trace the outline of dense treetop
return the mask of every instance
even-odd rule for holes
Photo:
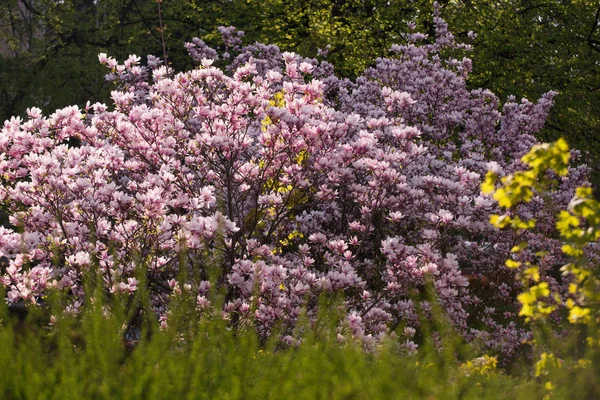
[[[518,97],[536,98],[550,89],[560,92],[546,130],[540,134],[546,139],[564,136],[574,145],[591,153],[590,165],[596,165],[600,148],[598,139],[600,100],[600,6],[592,0],[452,0],[441,1],[444,16],[457,36],[466,39],[469,31],[476,32],[472,57],[476,60],[468,83],[471,88],[483,87],[492,89],[503,98],[511,94]],[[102,50],[121,59],[131,54],[163,54],[157,3],[147,0],[113,1],[66,0],[59,2],[48,0],[6,0],[0,7],[0,120],[23,114],[28,106],[35,105],[48,112],[71,103],[82,105],[89,99],[107,100],[112,85],[104,83],[95,55]],[[255,41],[277,45],[284,50],[295,51],[306,56],[317,56],[319,49],[327,50],[328,58],[335,66],[338,76],[356,77],[379,56],[387,56],[392,44],[406,42],[407,22],[416,21],[418,29],[431,34],[434,28],[429,19],[432,9],[431,1],[381,0],[303,0],[292,2],[277,0],[162,1],[161,6],[169,63],[180,70],[190,66],[183,44],[196,35],[214,47],[221,44],[217,26],[234,26],[245,32],[244,42],[249,44]]]
[[[103,52],[96,57],[107,69],[106,80],[115,84],[109,105],[98,103],[65,107],[47,116],[37,107],[27,108],[27,118],[13,117],[0,129],[0,200],[9,220],[0,230],[1,281],[11,304],[40,304],[53,290],[65,293],[65,312],[78,315],[94,292],[103,298],[125,297],[134,316],[126,324],[133,329],[140,327],[140,318],[156,318],[166,327],[171,303],[182,295],[194,300],[194,312],[222,315],[234,328],[255,327],[262,339],[277,334],[289,345],[303,339],[297,324],[303,315],[314,321],[319,311],[319,296],[343,295],[343,323],[337,328],[340,339],[358,338],[370,349],[384,338],[403,336],[403,350],[413,354],[436,307],[441,307],[458,334],[503,357],[505,363],[517,356],[532,334],[517,318],[520,271],[504,266],[514,246],[526,240],[528,248],[514,257],[524,266],[537,265],[537,274],[565,311],[573,278],[560,276],[560,268],[568,261],[561,248],[554,209],[565,209],[576,187],[586,183],[586,166],[563,167],[569,175],[555,180],[540,194],[524,188],[527,202],[510,211],[513,231],[489,224],[490,214],[499,212],[498,204],[479,188],[489,169],[498,177],[507,177],[522,167],[521,157],[527,153],[545,122],[557,92],[546,92],[535,102],[509,97],[503,102],[490,90],[469,89],[466,82],[473,64],[464,54],[470,48],[450,32],[437,7],[432,17],[434,35],[419,33],[412,24],[403,44],[391,46],[389,57],[378,58],[355,79],[337,76],[331,63],[280,50],[277,46],[257,43],[243,47],[243,33],[231,27],[219,27],[224,46],[217,51],[197,37],[185,45],[194,66],[179,73],[158,57],[128,56],[122,63]],[[215,291],[224,296],[215,304]]]

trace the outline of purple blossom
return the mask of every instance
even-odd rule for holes
[[[82,280],[84,270],[98,268],[107,292],[130,296],[138,290],[137,268],[146,270],[146,288],[162,328],[167,326],[170,299],[191,292],[199,313],[212,310],[211,295],[224,284],[229,294],[221,316],[239,326],[253,326],[266,337],[279,322],[285,343],[297,343],[291,334],[303,309],[316,319],[319,294],[344,292],[346,318],[339,334],[358,337],[368,348],[399,326],[405,326],[403,347],[409,355],[416,351],[422,315],[432,312],[429,303],[415,304],[412,296],[429,285],[455,327],[465,338],[476,339],[509,358],[516,354],[528,334],[485,305],[515,311],[515,285],[503,263],[517,238],[513,232],[500,231],[488,223],[489,215],[499,210],[493,199],[479,193],[481,179],[489,169],[503,176],[520,168],[520,158],[535,141],[534,135],[543,127],[555,93],[549,92],[536,102],[511,98],[503,105],[489,90],[469,90],[465,82],[472,65],[468,58],[445,58],[446,50],[468,51],[449,31],[437,10],[434,18],[436,37],[432,44],[419,44],[426,35],[411,33],[407,44],[392,47],[393,57],[381,58],[354,81],[336,78],[330,64],[281,51],[275,46],[258,44],[242,47],[243,34],[231,27],[220,28],[229,58],[194,38],[186,47],[199,66],[178,74],[153,56],[143,66],[139,57],[131,56],[122,64],[102,53],[98,57],[117,86],[111,107],[100,104],[64,108],[45,118],[36,108],[28,109],[28,119],[12,118],[0,130],[0,198],[9,212],[10,228],[0,227],[0,255],[9,261],[0,278],[10,302],[36,303],[50,287],[73,293],[65,312],[77,314],[86,300]],[[537,216],[539,231],[523,233],[532,251],[520,253],[521,261],[537,261],[546,280],[566,294],[566,288],[548,273],[563,260],[551,215],[538,199],[514,211],[524,217]],[[557,207],[566,205],[576,187],[585,181],[586,166],[578,166],[556,186],[550,198]],[[210,270],[216,262],[222,278],[209,283]],[[469,281],[485,274],[489,286],[471,285]],[[477,329],[467,324],[472,318],[481,318]],[[81,143],[77,148],[66,145],[72,138]]]

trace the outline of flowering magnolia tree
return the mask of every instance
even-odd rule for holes
[[[422,295],[428,283],[458,332],[510,357],[530,334],[516,322],[518,285],[504,263],[513,245],[527,239],[529,248],[519,256],[536,262],[545,278],[559,293],[564,283],[551,277],[563,258],[548,203],[562,208],[584,180],[585,167],[574,168],[548,195],[512,210],[524,220],[538,218],[536,229],[506,232],[488,223],[490,214],[499,211],[495,201],[479,189],[488,169],[501,177],[521,167],[520,159],[535,141],[533,134],[542,128],[555,93],[546,94],[536,103],[510,99],[501,107],[494,93],[465,87],[471,60],[452,58],[469,47],[457,43],[436,10],[436,39],[427,45],[424,34],[409,33],[406,45],[392,47],[393,57],[380,59],[355,82],[336,78],[331,65],[261,44],[241,47],[242,33],[230,28],[221,29],[227,48],[220,54],[197,39],[186,45],[198,68],[177,74],[151,55],[145,67],[135,55],[121,64],[102,53],[99,60],[110,69],[107,79],[117,82],[112,108],[102,104],[65,108],[46,118],[36,109],[30,109],[28,119],[13,118],[5,122],[0,135],[0,198],[11,222],[0,230],[0,253],[6,262],[1,274],[9,303],[38,303],[50,288],[71,294],[67,312],[77,313],[85,300],[83,278],[90,270],[100,278],[107,294],[133,296],[142,284],[161,323],[168,324],[168,301],[184,292],[195,296],[199,313],[213,309],[211,290],[226,292],[221,314],[237,326],[253,326],[266,338],[277,323],[288,343],[300,339],[294,327],[303,309],[314,317],[320,294],[343,292],[347,317],[338,335],[357,337],[369,344],[398,331],[408,352],[416,350],[421,323],[432,315],[432,304]]]

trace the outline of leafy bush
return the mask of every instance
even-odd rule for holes
[[[571,363],[571,359],[546,355],[533,367],[532,362],[507,372],[498,368],[494,356],[475,357],[474,349],[457,339],[451,329],[443,329],[444,334],[438,343],[427,335],[417,355],[407,357],[398,341],[384,340],[370,352],[365,352],[361,344],[354,341],[340,342],[336,339],[335,308],[323,307],[317,321],[325,326],[306,327],[303,343],[285,349],[276,339],[261,344],[261,339],[253,329],[230,330],[226,321],[208,316],[188,318],[195,299],[171,303],[170,325],[167,329],[144,333],[144,338],[134,346],[123,342],[122,312],[126,309],[126,298],[121,302],[114,299],[110,303],[114,311],[108,315],[104,309],[108,304],[85,304],[77,317],[62,314],[49,325],[41,328],[35,308],[24,320],[11,317],[5,304],[0,307],[0,363],[9,373],[0,374],[0,396],[13,399],[106,398],[229,398],[233,399],[278,398],[312,399],[317,398],[382,398],[497,399],[509,397],[517,399],[546,398],[584,399],[597,397],[598,356],[592,363]],[[434,310],[432,321],[423,323],[425,331],[444,324],[444,314]],[[62,307],[59,296],[52,296],[47,306],[59,316]],[[301,317],[301,325],[309,322]],[[441,343],[443,351],[435,349]]]
[[[270,341],[261,347],[257,333],[247,330],[231,331],[220,318],[189,321],[181,304],[172,306],[172,317],[177,323],[142,340],[132,349],[123,344],[119,313],[105,314],[100,306],[84,305],[78,318],[63,316],[54,320],[50,328],[41,328],[31,313],[23,322],[12,319],[7,313],[6,305],[1,306],[0,345],[0,362],[10,373],[0,374],[0,395],[4,398],[18,399],[39,398],[49,399],[68,398],[147,398],[229,398],[233,399],[278,398],[312,399],[317,398],[427,398],[433,396],[441,399],[464,398],[499,398],[508,394],[513,398],[540,398],[545,392],[543,384],[503,374],[494,368],[481,366],[479,359],[473,359],[469,366],[459,367],[454,358],[454,351],[464,352],[463,346],[451,346],[451,342],[443,339],[448,351],[440,356],[428,341],[419,355],[409,358],[401,357],[402,350],[398,344],[387,340],[371,353],[365,353],[362,347],[353,342],[341,344],[335,339],[335,330],[309,331],[301,345],[285,350]]]

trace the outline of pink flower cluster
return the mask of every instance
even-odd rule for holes
[[[303,310],[316,316],[319,294],[344,292],[347,320],[339,329],[340,338],[351,335],[370,343],[399,331],[409,353],[416,351],[419,328],[432,314],[431,301],[424,298],[425,285],[431,284],[436,297],[459,332],[511,357],[529,333],[506,318],[505,307],[516,310],[516,284],[503,263],[517,240],[529,240],[530,248],[547,251],[522,255],[543,266],[549,283],[562,285],[549,274],[562,258],[552,216],[539,200],[516,209],[523,217],[538,217],[538,228],[519,237],[512,231],[500,231],[488,223],[490,213],[498,211],[494,201],[479,192],[482,179],[489,168],[503,175],[521,167],[519,159],[535,141],[533,134],[542,128],[555,93],[549,93],[537,102],[508,100],[500,111],[498,98],[488,90],[467,90],[466,81],[472,61],[441,56],[463,51],[436,12],[437,39],[431,44],[417,44],[425,35],[409,34],[409,44],[392,48],[397,56],[381,59],[354,82],[334,77],[331,65],[259,44],[240,48],[242,34],[226,28],[228,50],[239,52],[224,70],[212,66],[217,53],[198,40],[186,45],[198,62],[198,68],[176,74],[152,56],[144,67],[134,55],[122,64],[102,53],[99,57],[121,89],[112,92],[114,106],[67,107],[45,118],[38,109],[30,109],[28,119],[13,118],[5,122],[0,135],[0,198],[10,217],[10,226],[0,228],[0,255],[8,262],[0,278],[10,302],[37,303],[50,287],[73,294],[69,310],[75,313],[85,299],[83,280],[88,271],[100,276],[107,293],[131,295],[139,289],[141,273],[159,320],[166,324],[169,300],[185,291],[197,299],[198,313],[212,308],[211,291],[216,285],[227,290],[221,315],[233,324],[253,326],[266,337],[278,323],[288,341],[296,340],[294,326]],[[582,166],[557,185],[551,201],[565,205],[586,174]]]

